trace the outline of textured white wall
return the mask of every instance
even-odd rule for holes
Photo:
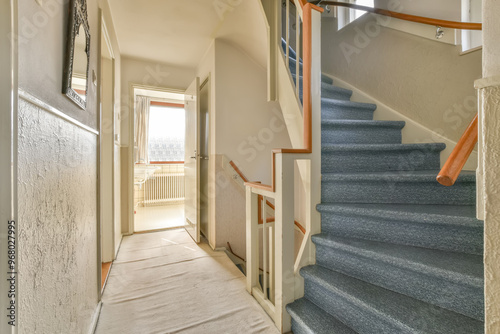
[[[20,229],[19,234],[20,288],[20,319],[19,334],[41,333],[88,333],[93,312],[98,302],[97,264],[96,197],[97,184],[96,157],[97,139],[95,135],[65,121],[21,99],[19,113],[19,213]]]
[[[489,86],[480,90],[483,100],[482,113],[482,127],[480,131],[480,139],[482,143],[482,160],[484,181],[483,186],[483,193],[478,194],[484,196],[485,251],[485,334],[495,334],[500,332],[500,204],[500,172],[498,167],[500,163],[500,117],[499,113],[500,107],[500,45],[499,41],[500,31],[500,24],[498,20],[500,13],[500,2],[495,0],[483,0],[483,74],[484,80],[491,80]]]

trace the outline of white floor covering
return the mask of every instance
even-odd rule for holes
[[[134,230],[135,232],[169,228],[176,227],[180,227],[184,225],[184,203],[180,204],[173,204],[161,206],[143,207],[137,207],[135,210],[136,212],[134,216]]]
[[[272,321],[254,299],[245,291],[245,277],[223,252],[215,252],[206,244],[196,245],[183,229],[133,235],[124,238],[117,258],[113,264],[103,297],[103,305],[96,332],[98,334],[128,334],[203,333],[207,334],[216,333],[265,333],[279,333]]]

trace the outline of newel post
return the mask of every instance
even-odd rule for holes
[[[253,192],[251,187],[246,186],[246,288],[249,293],[252,294],[252,288],[257,285],[259,276],[259,253],[258,240],[259,242],[258,233],[258,195]]]
[[[291,155],[281,154],[276,154],[276,168],[275,229],[275,323],[282,333],[286,333],[291,331],[291,318],[286,309],[286,305],[294,301],[295,297],[294,256],[294,161]]]

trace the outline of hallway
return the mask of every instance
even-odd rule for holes
[[[183,229],[178,229],[160,232],[141,234],[124,237],[118,256],[112,267],[102,300],[103,304],[96,334],[122,334],[209,333],[279,333],[272,321],[254,299],[245,291],[245,277],[223,252],[213,252],[208,245],[203,243],[196,245]]]

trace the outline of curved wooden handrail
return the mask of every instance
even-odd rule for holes
[[[482,30],[482,24],[480,23],[459,22],[446,20],[437,19],[401,13],[379,8],[375,8],[357,5],[349,3],[340,2],[334,1],[321,1],[321,5],[328,5],[346,7],[365,11],[377,14],[391,17],[403,20],[425,24],[430,25],[443,27],[456,29],[475,30]]]
[[[248,183],[248,179],[246,177],[236,165],[233,161],[228,162],[236,172],[242,179],[245,183]],[[258,198],[259,205],[258,206],[258,210],[259,224],[263,224],[261,209],[261,204],[263,199],[263,195],[259,195]],[[302,232],[304,234],[306,233],[306,229],[297,221],[294,221],[295,224]],[[275,207],[270,201],[266,200],[266,205],[275,211]],[[270,217],[266,219],[266,222],[273,222],[275,219],[275,217]],[[281,150],[277,150],[277,151],[281,151],[285,149],[279,149]]]
[[[456,181],[462,169],[474,148],[478,140],[478,115],[476,115],[467,128],[447,160],[445,164],[436,178],[439,183],[445,186],[452,186]]]

